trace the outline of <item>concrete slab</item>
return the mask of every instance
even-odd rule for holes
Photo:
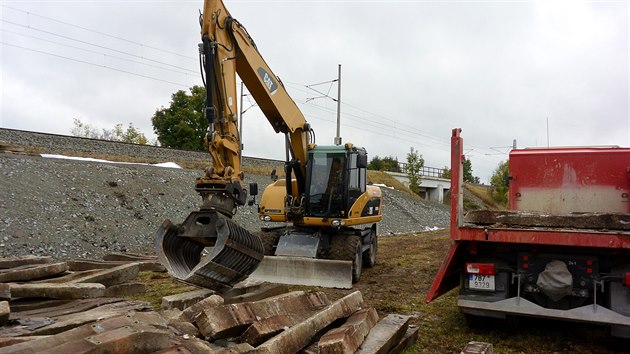
[[[254,353],[285,354],[294,353],[309,345],[313,336],[337,319],[349,316],[363,306],[363,300],[361,292],[357,291],[350,294],[319,311],[312,316],[279,334],[257,347]]]
[[[356,353],[359,354],[385,354],[387,353],[400,342],[407,330],[409,321],[411,316],[400,315],[396,314],[390,314],[377,323],[372,329]]]
[[[171,309],[176,308],[182,310],[202,300],[215,293],[213,290],[207,289],[200,289],[182,293],[163,297],[161,304],[161,309]]]
[[[354,353],[363,342],[365,338],[378,321],[378,314],[374,308],[366,308],[358,311],[351,315],[345,323],[340,327],[331,330],[321,337],[318,344],[320,353],[325,354]]]
[[[205,309],[195,322],[201,333],[208,338],[217,339],[241,335],[251,323],[274,316],[285,315],[293,315],[322,308],[330,303],[325,294],[321,292],[312,292],[296,291],[253,302],[217,306],[209,309]]]

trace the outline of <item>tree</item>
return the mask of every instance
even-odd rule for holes
[[[464,158],[463,165],[463,181],[468,183],[472,183],[479,184],[480,180],[478,176],[473,176],[472,171],[472,163],[470,159]]]
[[[205,98],[205,88],[200,86],[193,86],[190,90],[190,95],[183,90],[179,90],[172,95],[169,107],[162,107],[156,111],[152,118],[153,127],[161,146],[185,149],[190,150],[205,150],[205,138],[208,128],[208,124],[203,114]]]
[[[382,158],[375,156],[369,163],[367,168],[371,170],[387,171],[394,172],[401,172],[398,160],[396,157],[392,157],[390,156]]]
[[[440,178],[449,179],[450,179],[451,175],[451,171],[449,167],[448,166],[444,166],[443,171],[440,175]]]
[[[123,130],[121,123],[115,125],[113,129],[102,129],[102,133],[98,133],[98,129],[88,124],[83,122],[79,118],[74,118],[74,126],[70,133],[74,136],[113,141],[117,141],[144,145],[147,144],[147,139],[144,134],[134,127],[132,123],[129,124],[126,130]]]
[[[139,144],[143,145],[147,144],[147,139],[144,134],[139,131],[134,127],[132,123],[130,123],[125,131],[122,130],[122,124],[117,124],[114,129],[114,135],[117,141],[121,141],[122,142]]]
[[[490,181],[491,185],[495,187],[492,196],[495,201],[504,205],[507,205],[509,198],[508,192],[509,190],[509,166],[508,161],[503,161],[498,165],[493,174]]]
[[[73,118],[73,128],[71,129],[71,133],[73,136],[80,137],[96,139],[102,138],[99,134],[97,129],[88,124],[83,122],[77,118]],[[104,140],[109,140],[108,138]]]
[[[420,188],[420,171],[424,164],[424,160],[421,154],[417,154],[419,152],[412,147],[411,146],[410,151],[407,155],[407,175],[408,173],[410,183],[409,187],[414,193],[419,194]]]

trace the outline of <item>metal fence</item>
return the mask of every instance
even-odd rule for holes
[[[431,177],[443,178],[443,176],[445,176],[446,169],[442,168],[439,168],[424,166],[420,169],[419,174],[420,176]],[[407,170],[407,166],[408,164],[403,162],[399,162],[399,166],[401,173],[408,173]]]

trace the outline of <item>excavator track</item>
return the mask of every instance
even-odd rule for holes
[[[262,260],[264,251],[263,244],[259,237],[251,233],[228,218],[213,210],[202,210],[191,213],[181,225],[175,225],[169,220],[165,220],[156,233],[156,246],[158,257],[171,276],[184,282],[221,292],[225,292],[254,272]]]

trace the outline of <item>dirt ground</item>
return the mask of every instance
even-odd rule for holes
[[[418,342],[407,349],[404,353],[459,353],[469,341],[479,341],[493,343],[495,353],[609,353],[630,350],[628,343],[616,342],[612,347],[604,327],[584,324],[538,319],[513,319],[509,321],[489,321],[474,329],[469,328],[464,317],[456,306],[456,289],[428,304],[424,304],[424,298],[448,249],[450,242],[448,230],[380,237],[378,263],[374,268],[364,269],[361,280],[350,290],[316,288],[325,292],[331,300],[339,298],[355,290],[360,290],[367,305],[377,308],[380,318],[392,312],[418,316],[411,322],[421,328]],[[154,290],[148,292],[145,298],[153,296],[155,301],[159,301],[160,292],[167,288],[163,282],[169,276],[161,275],[154,279],[148,279],[148,286]],[[173,288],[173,292],[187,291],[188,287]],[[293,287],[297,290],[305,287]]]

